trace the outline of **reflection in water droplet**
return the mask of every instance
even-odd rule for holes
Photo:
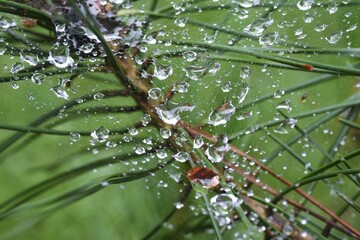
[[[281,102],[277,105],[276,109],[285,109],[289,112],[292,110],[290,100],[286,100]]]
[[[90,52],[94,49],[94,45],[91,43],[86,43],[80,47],[79,50],[86,54],[92,53]]]
[[[170,129],[166,128],[161,128],[160,130],[160,134],[162,138],[166,139],[170,138],[170,137],[172,134]]]
[[[230,215],[233,210],[241,205],[242,201],[240,201],[237,197],[232,194],[223,193],[215,196],[210,200],[210,205],[212,206],[215,217],[221,227],[230,224],[231,220]]]
[[[196,135],[198,136],[195,136],[193,143],[193,147],[197,149],[198,148],[202,147],[204,143],[203,137],[200,135]]]
[[[243,31],[248,34],[254,36],[261,36],[266,29],[268,27],[274,22],[272,18],[268,17],[266,18],[260,18],[256,20],[252,23],[246,26]]]
[[[38,56],[24,55],[20,53],[20,59],[25,62],[31,65],[32,66],[36,66],[39,61],[39,60]]]
[[[212,145],[207,148],[205,152],[206,155],[211,162],[217,162],[215,163],[221,162],[224,158],[226,153],[230,150],[230,146],[228,143],[228,137],[225,135],[221,135],[220,138],[215,145]]]
[[[137,146],[136,148],[135,146],[135,153],[139,155],[144,154],[145,153],[145,149],[141,146]]]
[[[166,149],[157,149],[156,152],[157,157],[160,159],[165,159],[168,155],[166,151],[164,150]]]
[[[242,84],[242,88],[239,96],[238,97],[238,102],[241,103],[245,100],[246,97],[249,92],[250,88],[248,84],[245,82],[243,83]]]
[[[235,7],[233,10],[233,15],[237,17],[237,18],[242,20],[248,18],[249,15],[249,11],[242,8]]]
[[[190,155],[188,152],[179,152],[174,155],[173,156],[176,161],[181,162],[186,162],[188,159],[189,161]]]
[[[355,24],[351,25],[348,29],[347,27],[346,32],[350,32],[356,30],[357,28],[357,24]]]
[[[238,1],[233,1],[234,3],[239,5],[240,6],[244,8],[249,8],[260,4],[260,0],[236,0]]]
[[[166,105],[159,105],[161,106],[157,107],[156,108],[157,113],[162,120],[166,123],[168,124],[175,125],[180,119],[180,114],[184,111],[191,111],[196,107],[194,106],[181,106],[170,109],[168,109]]]
[[[208,71],[211,75],[215,75],[220,69],[221,68],[221,64],[218,62],[214,62],[216,63],[212,64]]]
[[[278,32],[272,32],[268,33],[260,37],[259,40],[260,45],[265,46],[263,47],[268,47],[273,45],[277,42],[278,38]]]
[[[12,21],[13,22],[10,22],[6,20],[1,18],[0,21],[0,28],[7,29],[13,27],[17,26],[16,25],[16,22]]]
[[[281,89],[277,90],[274,94],[274,98],[281,98],[285,93],[285,91]]]
[[[190,85],[188,84],[190,83],[184,82],[178,82],[180,83],[176,83],[174,86],[173,91],[179,92],[180,93],[184,93],[188,92],[188,89]]]
[[[20,71],[25,68],[23,64],[20,62],[14,62],[16,63],[12,64],[10,71],[12,74],[18,73]]]
[[[214,42],[216,38],[216,34],[212,35],[207,35],[204,39],[205,42],[209,44],[213,43]]]
[[[199,66],[201,67],[195,66],[188,66],[190,67],[185,67],[184,66],[183,71],[185,71],[186,76],[192,80],[198,80],[204,75],[206,71],[208,66]]]
[[[187,23],[188,19],[187,17],[183,18],[176,18],[174,22],[175,24],[176,25],[180,27],[185,27],[186,23]]]
[[[342,37],[343,33],[342,31],[338,32],[337,32],[330,35],[325,38],[326,39],[328,43],[332,44],[336,44]]]
[[[54,92],[56,96],[60,98],[67,99],[69,98],[69,96],[65,89],[67,84],[71,83],[71,81],[70,79],[66,79],[61,77],[59,77],[59,84],[56,86],[49,89]]]
[[[297,122],[297,120],[292,118],[290,118],[288,119],[273,130],[275,133],[282,134],[288,134],[289,130],[289,129],[293,129],[295,126]]]
[[[105,95],[102,93],[96,93],[96,95],[95,93],[93,97],[94,99],[95,100],[102,100],[103,99]]]
[[[104,142],[108,139],[110,131],[106,128],[103,126],[100,127],[96,129],[97,130],[91,132],[91,137],[96,141],[100,142]]]
[[[300,10],[305,11],[311,9],[312,5],[314,4],[314,0],[300,0],[299,2],[298,0],[297,6]]]
[[[336,2],[332,2],[328,5],[327,9],[330,14],[334,14],[338,9],[338,4]]]
[[[186,61],[191,62],[195,60],[197,56],[197,53],[193,51],[186,51],[184,52],[183,53],[183,57]]]
[[[242,111],[244,112],[240,112],[239,115],[236,116],[237,121],[238,120],[242,120],[252,117],[253,113],[252,111]]]
[[[71,132],[70,135],[71,142],[72,141],[76,142],[74,141],[79,141],[81,139],[81,135],[79,133],[75,132]]]
[[[173,69],[171,65],[155,64],[154,72],[154,76],[160,80],[164,80],[171,76],[173,72]]]
[[[324,31],[328,25],[324,24],[317,24],[314,28],[315,31],[320,32]]]
[[[213,125],[215,126],[223,124],[225,124],[229,121],[231,117],[235,112],[235,108],[230,101],[230,102],[227,103],[223,105],[219,108],[214,110],[209,114],[208,119],[208,123]]]
[[[152,99],[157,99],[161,97],[161,89],[159,88],[153,88],[148,91],[148,96]]]
[[[219,151],[216,150],[216,146],[214,144],[206,149],[205,153],[207,157],[211,162],[216,163],[222,162],[225,156],[225,152]]]
[[[47,60],[52,64],[59,68],[73,67],[74,63],[74,61],[72,57],[70,55],[70,51],[68,46],[65,51],[65,55],[60,55],[54,56],[52,52],[49,53],[49,56]]]
[[[242,79],[246,79],[250,77],[251,73],[251,68],[249,66],[245,66],[241,68],[240,71],[240,76]]]

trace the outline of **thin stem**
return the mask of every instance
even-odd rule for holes
[[[173,44],[191,46],[196,46],[204,48],[211,50],[221,50],[248,55],[253,57],[265,59],[295,67],[309,70],[310,72],[314,68],[318,68],[345,74],[360,76],[360,69],[358,69],[347,67],[325,64],[318,62],[307,60],[290,58],[273,55],[263,53],[259,51],[255,51],[250,49],[244,48],[233,47],[231,46],[213,43],[210,44],[202,42],[194,41],[173,41]]]
[[[360,173],[360,169],[347,169],[345,170],[339,170],[335,172],[323,174],[317,174],[319,175],[309,177],[307,176],[301,180],[298,181],[288,188],[284,190],[275,198],[271,201],[275,204],[288,193],[304,185],[321,180],[329,178],[332,178],[342,174],[347,175],[357,174]]]

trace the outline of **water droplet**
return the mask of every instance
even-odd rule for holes
[[[168,155],[165,150],[166,149],[157,149],[156,154],[159,159],[165,159]]]
[[[36,66],[39,61],[39,58],[37,56],[25,55],[24,55],[20,53],[20,59],[25,62],[31,65],[32,66]]]
[[[186,23],[187,23],[188,19],[187,17],[183,18],[176,18],[174,22],[175,24],[176,25],[180,27],[185,27]]]
[[[286,100],[281,102],[277,105],[276,109],[286,109],[289,113],[292,109],[291,106],[291,102],[288,100]]]
[[[170,137],[172,134],[170,129],[166,128],[161,128],[160,130],[160,134],[162,137],[162,138],[166,139],[170,138]]]
[[[104,142],[108,139],[110,131],[106,128],[103,126],[100,127],[96,129],[97,130],[91,132],[91,137],[95,140],[99,142]]]
[[[16,63],[12,64],[10,71],[12,74],[18,73],[20,71],[25,68],[23,64],[20,62],[14,62]]]
[[[325,38],[326,39],[328,43],[332,44],[336,44],[342,37],[343,33],[342,31],[338,32],[337,32],[330,35]]]
[[[70,137],[71,141],[75,142],[80,140],[81,139],[81,135],[79,133],[75,132],[71,132],[70,135]]]
[[[348,29],[347,27],[346,32],[350,32],[356,30],[357,28],[357,24],[355,24],[351,25]]]
[[[242,120],[252,117],[253,113],[252,111],[242,111],[244,112],[240,112],[239,115],[236,116],[237,121],[238,120]]]
[[[56,96],[60,98],[67,99],[69,98],[69,96],[65,89],[67,84],[71,82],[71,80],[70,79],[66,79],[61,77],[59,77],[59,84],[56,86],[49,89],[54,92]]]
[[[151,116],[149,114],[145,114],[141,117],[141,121],[143,126],[147,126],[151,121]]]
[[[240,206],[241,202],[237,197],[232,194],[222,193],[224,194],[219,194],[211,198],[210,203],[214,209],[216,213],[216,215],[227,215],[234,209]]]
[[[208,119],[208,123],[213,125],[215,126],[223,124],[225,124],[229,121],[231,117],[235,112],[235,108],[232,104],[231,101],[227,103],[226,103],[219,108],[214,110],[209,114]]]
[[[157,99],[161,97],[162,93],[161,94],[161,89],[159,88],[153,88],[148,91],[148,96],[152,99]]]
[[[280,98],[285,94],[285,90],[279,89],[281,90],[277,90],[274,94],[274,98]]]
[[[197,53],[193,51],[186,51],[184,52],[183,53],[183,57],[186,61],[191,62],[195,60],[197,56]]]
[[[19,84],[15,83],[17,82],[12,82],[11,85],[13,89],[19,89]]]
[[[180,209],[184,207],[184,203],[179,202],[175,202],[174,205],[176,209]]]
[[[321,32],[325,30],[328,25],[324,24],[316,24],[318,25],[314,26],[314,30],[318,32]]]
[[[160,80],[164,80],[168,78],[168,77],[172,75],[173,71],[173,69],[171,65],[155,64],[154,72],[154,76]]]
[[[330,2],[327,8],[327,9],[330,14],[334,14],[338,9],[338,4],[334,2],[331,2],[331,4]]]
[[[73,67],[74,63],[74,61],[72,57],[70,55],[70,51],[68,46],[65,50],[65,54],[64,55],[60,55],[54,56],[52,52],[49,53],[49,56],[47,60],[52,64],[59,68]]]
[[[188,84],[190,83],[184,82],[179,82],[181,83],[176,83],[174,86],[173,91],[179,92],[180,93],[184,93],[188,92],[188,89],[190,85]]]
[[[221,151],[217,151],[215,145],[212,145],[206,149],[205,153],[208,159],[212,162],[217,163],[222,162],[225,156],[225,153]]]
[[[264,46],[265,47],[269,47],[273,45],[277,42],[278,38],[278,32],[272,32],[268,33],[260,37],[259,40],[260,45]]]
[[[145,149],[143,147],[139,146],[138,146],[136,147],[135,148],[135,153],[139,155],[144,154],[145,153]]]
[[[42,84],[46,77],[46,75],[41,73],[36,73],[32,75],[31,80],[34,83],[38,85]]]
[[[184,66],[183,71],[185,71],[186,76],[192,80],[199,80],[205,73],[208,67],[209,66],[199,66],[201,67],[195,66],[188,66],[190,67],[185,67]]]
[[[145,53],[149,50],[148,49],[147,47],[142,45],[138,45],[137,48],[138,48],[140,52]]]
[[[220,138],[215,145],[212,145],[207,148],[205,152],[206,155],[211,162],[217,162],[215,163],[221,162],[224,158],[226,153],[230,150],[230,146],[228,143],[228,137],[225,135],[221,135]]]
[[[191,111],[196,107],[194,106],[183,106],[177,107],[170,109],[165,105],[159,105],[161,106],[157,107],[156,108],[157,113],[162,120],[166,123],[168,124],[175,125],[180,119],[180,114],[185,111]]]
[[[236,1],[232,1],[235,3],[240,6],[244,8],[249,8],[260,4],[260,0],[238,0]]]
[[[0,19],[0,28],[7,29],[13,27],[17,26],[16,25],[16,22],[12,21],[13,22],[10,22],[4,19]]]
[[[80,50],[81,51],[86,54],[92,53],[90,52],[94,49],[94,45],[91,43],[86,43],[79,48]]]
[[[106,142],[106,147],[111,148],[113,148],[117,146],[117,143],[114,141],[110,141]]]
[[[266,18],[260,18],[256,20],[252,23],[246,26],[243,31],[248,34],[254,36],[261,36],[266,29],[268,27],[274,22],[272,18],[268,17]]]
[[[103,99],[105,95],[102,93],[96,93],[96,95],[95,93],[93,97],[94,99],[95,100],[102,100]]]
[[[227,92],[229,92],[232,88],[231,87],[231,83],[232,82],[228,81],[221,87],[223,88],[221,88],[224,93]]]
[[[128,128],[128,131],[130,135],[134,136],[138,134],[139,133],[137,129],[138,128],[133,127],[129,127],[131,128]]]
[[[297,6],[300,10],[305,11],[311,9],[312,5],[314,4],[314,0],[301,0],[297,2]]]
[[[213,43],[214,42],[216,38],[216,34],[212,35],[208,35],[204,37],[204,41],[209,44]]]
[[[233,9],[234,13],[232,14],[235,16],[239,19],[242,20],[248,18],[249,14],[249,11],[242,8],[237,8],[237,7]]]
[[[251,68],[249,66],[245,66],[241,68],[240,71],[240,76],[242,79],[246,79],[250,77],[251,73]]]
[[[196,135],[198,136],[195,136],[193,143],[193,147],[197,149],[203,146],[204,142],[203,137],[200,135]]]
[[[190,159],[190,154],[186,152],[179,152],[174,155],[173,156],[176,161],[181,162],[185,162]]]
[[[219,62],[215,62],[209,69],[208,71],[211,75],[215,75],[220,69],[221,68],[221,64]]]
[[[248,84],[245,82],[242,83],[242,88],[239,96],[238,97],[238,102],[241,103],[245,100],[246,97],[249,92],[250,88]]]

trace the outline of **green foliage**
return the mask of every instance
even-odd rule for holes
[[[83,0],[53,1],[0,0],[0,59],[3,64],[0,70],[0,177],[2,189],[0,196],[0,233],[3,239],[248,239],[360,239],[359,202],[359,111],[360,107],[359,82],[359,34],[357,29],[360,1],[324,2],[306,0],[273,2],[269,1],[163,0],[87,1]]]

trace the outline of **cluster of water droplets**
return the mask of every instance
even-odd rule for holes
[[[231,217],[231,213],[242,204],[242,200],[230,193],[223,193],[215,196],[211,198],[210,203],[211,206],[215,217],[218,222],[219,226],[222,227],[229,225],[233,220]]]
[[[161,105],[155,108],[158,115],[164,122],[168,124],[175,125],[180,119],[180,114],[185,111],[194,111],[192,110],[196,107],[194,106],[175,106],[177,105],[169,102],[166,103]]]

